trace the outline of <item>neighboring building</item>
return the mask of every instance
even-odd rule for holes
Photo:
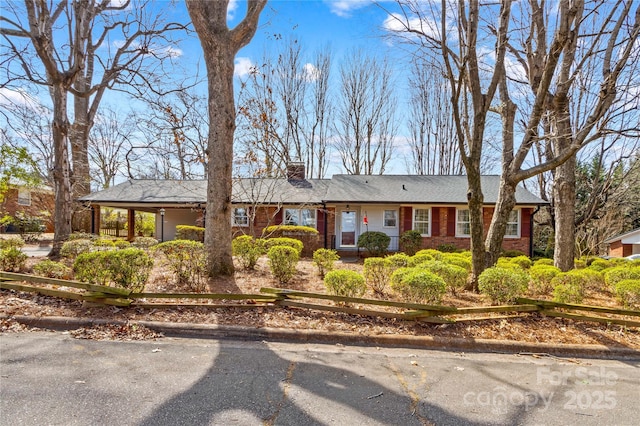
[[[390,251],[399,250],[399,235],[408,230],[419,230],[423,237],[423,248],[434,248],[446,244],[466,249],[470,246],[466,176],[362,175],[335,175],[330,179],[304,179],[304,165],[296,163],[289,166],[287,179],[239,179],[233,182],[233,210],[230,215],[235,233],[259,236],[265,227],[276,224],[306,225],[318,229],[320,237],[318,245],[343,251],[357,250],[357,239],[365,231],[382,231],[391,237]],[[157,213],[156,238],[165,240],[174,239],[176,224],[197,224],[202,226],[203,208],[206,204],[206,181],[146,180],[132,180],[81,198],[95,209],[104,206],[129,209],[130,215],[135,210]],[[518,250],[531,254],[532,216],[537,206],[547,203],[519,186],[516,192],[516,207],[511,213],[503,246],[507,250]],[[485,201],[484,216],[485,230],[489,225],[497,198],[500,176],[482,176],[482,184]]]
[[[21,213],[27,217],[37,217],[42,219],[42,223],[44,227],[44,232],[54,232],[53,221],[53,216],[55,204],[54,191],[47,186],[33,187],[18,185],[11,185],[4,197],[4,199],[0,205],[0,215],[7,215],[13,217]],[[15,225],[10,225],[3,231],[8,232],[19,232]]]
[[[609,256],[614,257],[626,257],[635,254],[640,254],[640,228],[614,237],[612,237],[604,242],[609,245]]]

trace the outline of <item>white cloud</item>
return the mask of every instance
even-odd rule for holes
[[[235,12],[237,11],[238,5],[238,0],[230,0],[228,4],[227,11],[227,20],[233,20],[235,16]]]
[[[412,38],[417,38],[417,35],[414,35],[408,32],[408,30],[415,30],[435,39],[440,39],[438,23],[430,19],[425,18],[421,19],[417,17],[406,18],[402,15],[396,13],[392,13],[383,21],[383,29],[387,31],[387,32],[399,34],[406,33],[402,35]]]
[[[303,77],[306,82],[313,82],[319,79],[321,71],[315,66],[310,63],[308,63],[303,66]]]
[[[324,0],[327,5],[329,6],[331,13],[341,17],[346,18],[350,17],[352,12],[356,10],[364,7],[371,4],[371,0]]]
[[[244,77],[255,71],[256,67],[252,62],[250,58],[246,57],[236,57],[234,65],[234,75],[238,77]]]
[[[0,88],[0,105],[16,105],[29,107],[35,111],[40,105],[37,99],[24,90],[22,89],[12,89],[4,87],[5,88]]]

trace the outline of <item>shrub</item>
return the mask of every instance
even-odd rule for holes
[[[458,251],[458,249],[456,245],[452,244],[441,244],[437,246],[437,250],[444,253],[454,253]]]
[[[125,240],[115,240],[114,243],[115,248],[119,249],[123,249],[131,247],[131,243]]]
[[[640,279],[626,279],[618,282],[615,287],[615,291],[616,295],[622,304],[627,308],[640,309]]]
[[[339,260],[339,256],[335,250],[322,248],[316,250],[313,254],[313,262],[318,268],[319,275],[324,278],[326,272],[334,270],[334,262]]]
[[[191,289],[195,291],[203,291],[206,287],[207,282],[206,255],[203,243],[190,240],[173,240],[158,244],[153,247],[154,250],[162,253],[166,256],[170,269],[175,273],[178,284],[186,285]]]
[[[560,303],[581,303],[583,299],[584,295],[583,279],[580,276],[567,273],[561,273],[555,276],[551,283],[553,287],[553,300]]]
[[[553,287],[551,283],[554,277],[562,272],[560,269],[552,265],[539,264],[535,264],[530,268],[529,273],[532,279],[531,286],[532,293],[537,294],[546,294],[551,291]]]
[[[540,258],[535,261],[533,266],[538,266],[542,265],[547,266],[554,266],[554,262],[553,259],[545,258]]]
[[[33,266],[33,270],[36,275],[42,276],[50,278],[62,279],[69,278],[71,274],[71,269],[62,263],[53,261],[48,259],[46,259],[39,262]]]
[[[91,252],[93,249],[93,245],[91,240],[87,239],[76,239],[72,240],[69,240],[64,243],[63,244],[60,252],[61,256],[72,260],[77,258],[81,254]]]
[[[386,234],[382,232],[376,231],[368,231],[361,234],[358,239],[357,244],[359,248],[365,248],[371,256],[382,256],[386,253],[391,240],[391,238]]]
[[[603,289],[605,283],[603,274],[598,271],[590,269],[581,269],[577,270],[575,269],[568,272],[567,274],[578,277],[580,280],[582,285],[585,289],[592,290],[599,290]]]
[[[132,243],[130,244],[134,247],[144,249],[148,249],[157,245],[159,242],[158,240],[152,237],[136,237]]]
[[[525,270],[529,269],[532,265],[533,263],[529,257],[522,255],[524,256],[511,257],[510,262],[518,266],[522,269]]]
[[[232,244],[232,254],[238,258],[241,264],[244,269],[252,269],[256,266],[257,261],[264,251],[261,244],[251,236],[247,235],[242,235],[233,239]]]
[[[0,239],[0,250],[3,250],[13,248],[19,249],[23,247],[25,245],[25,241],[22,238],[19,237],[15,238]]]
[[[299,251],[292,247],[276,245],[270,248],[267,253],[268,258],[271,271],[275,278],[282,284],[288,283],[296,272],[296,266],[299,259]]]
[[[204,236],[205,228],[189,225],[176,225],[176,240],[189,240],[193,241],[204,242]]]
[[[600,271],[602,271],[606,269],[611,267],[613,265],[608,260],[597,258],[598,259],[594,259],[588,267],[589,268],[593,270]]]
[[[519,250],[504,250],[501,254],[500,256],[503,257],[510,258],[514,258],[524,256],[526,257],[525,253]]]
[[[263,231],[263,236],[268,237],[285,237],[288,235],[301,235],[316,236],[319,234],[316,229],[308,226],[286,225],[274,225],[266,227]]]
[[[578,259],[574,259],[574,268],[577,269],[583,269],[587,267],[586,263],[584,260]]]
[[[415,267],[425,262],[436,260],[432,255],[424,253],[420,253],[424,251],[422,250],[410,257],[408,263],[407,267]],[[441,256],[440,259],[442,258]]]
[[[448,287],[454,295],[460,290],[464,289],[469,273],[465,268],[455,265],[446,263],[442,261],[431,261],[420,264],[419,268],[427,270],[439,276],[444,280]]]
[[[293,238],[283,237],[278,237],[276,238],[271,238],[262,240],[264,245],[264,249],[268,251],[271,248],[275,246],[285,246],[290,247],[296,250],[299,258],[303,250],[303,243],[299,240]]]
[[[376,293],[380,294],[384,293],[394,269],[396,269],[389,257],[385,258],[377,257],[369,257],[364,260],[363,273],[366,284]]]
[[[400,285],[403,278],[406,275],[415,269],[412,267],[406,267],[404,268],[400,268],[395,270],[391,275],[390,280],[390,284],[392,288],[396,285]]]
[[[335,270],[327,273],[324,278],[324,283],[328,293],[339,296],[348,297],[361,297],[366,291],[365,278],[355,271],[347,270]]]
[[[404,299],[411,302],[435,304],[440,303],[443,295],[446,291],[446,284],[442,278],[435,274],[426,270],[413,268],[405,272],[403,272],[400,279],[394,281],[391,285],[394,291],[398,292]]]
[[[67,241],[80,240],[78,239],[87,240],[92,240],[100,237],[97,236],[99,235],[83,232],[75,232],[73,233],[68,236]]]
[[[416,256],[420,256],[427,255],[431,257],[430,261],[431,260],[442,260],[444,256],[443,253],[438,250],[434,249],[422,249],[424,250],[420,250],[414,255]]]
[[[92,245],[99,250],[108,250],[113,249],[115,248],[115,244],[113,240],[106,238],[100,238],[93,240]]]
[[[409,230],[402,233],[400,237],[400,242],[403,252],[409,256],[414,255],[420,248],[422,244],[422,237],[419,231],[413,230]]]
[[[490,297],[493,303],[506,303],[514,301],[517,297],[523,294],[527,289],[529,278],[527,273],[519,269],[509,269],[498,267],[491,267],[482,272],[478,279],[479,284],[478,287],[480,292]]]
[[[111,281],[116,285],[123,288],[130,289],[135,292],[141,292],[144,288],[153,266],[153,261],[144,250],[135,248],[128,248],[115,251],[107,252],[106,257],[108,261]]]
[[[391,268],[394,270],[401,267],[405,267],[409,266],[409,264],[411,257],[404,253],[397,253],[387,257],[386,258],[390,263]]]
[[[73,268],[74,273],[77,280],[99,285],[109,285],[111,278],[111,274],[107,257],[109,252],[103,251],[98,251],[96,252],[86,252],[78,254],[74,261]],[[75,240],[79,242],[83,240]]]
[[[496,266],[503,269],[511,269],[522,270],[518,264],[514,263],[511,262],[511,258],[500,257],[496,262]]]
[[[624,267],[614,267],[616,268],[611,268],[604,271],[604,278],[605,282],[611,289],[615,289],[617,283],[623,280],[629,279],[633,279],[635,280],[640,279],[640,269],[636,268]]]
[[[21,271],[24,267],[26,260],[29,257],[18,248],[14,247],[4,249],[0,250],[0,270],[10,272],[17,272]]]
[[[470,258],[463,254],[459,253],[447,253],[442,256],[442,261],[448,264],[455,265],[463,268],[469,272],[471,272],[472,268],[472,263]]]

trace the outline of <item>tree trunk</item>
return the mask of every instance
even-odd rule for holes
[[[480,167],[471,167],[467,169],[467,177],[469,189],[467,194],[470,217],[470,228],[472,261],[472,272],[469,281],[468,288],[474,291],[478,291],[478,278],[485,268],[485,253],[483,217],[483,210],[484,198],[481,187],[481,182]]]
[[[514,208],[516,201],[515,195],[517,183],[507,181],[503,175],[500,185],[498,196],[498,200],[496,204],[491,223],[486,238],[486,267],[490,267],[496,264],[502,250],[502,245],[507,225],[507,221],[510,213]]]
[[[82,203],[76,202],[77,199],[90,193],[90,171],[88,151],[88,147],[89,133],[91,125],[89,114],[89,97],[74,96],[74,121],[70,129],[69,137],[71,145],[72,173],[72,199],[73,203],[72,214],[72,229],[86,232],[90,232],[91,212]],[[75,86],[78,91],[83,92],[87,92],[89,88],[89,84],[84,77],[79,76]]]
[[[575,249],[575,211],[576,189],[575,175],[576,157],[572,157],[556,169],[553,190],[554,203],[555,229],[555,238],[554,265],[562,270],[566,272],[574,267]]]

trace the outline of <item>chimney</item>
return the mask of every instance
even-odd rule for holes
[[[287,180],[305,180],[305,166],[304,162],[291,162],[287,164]]]

